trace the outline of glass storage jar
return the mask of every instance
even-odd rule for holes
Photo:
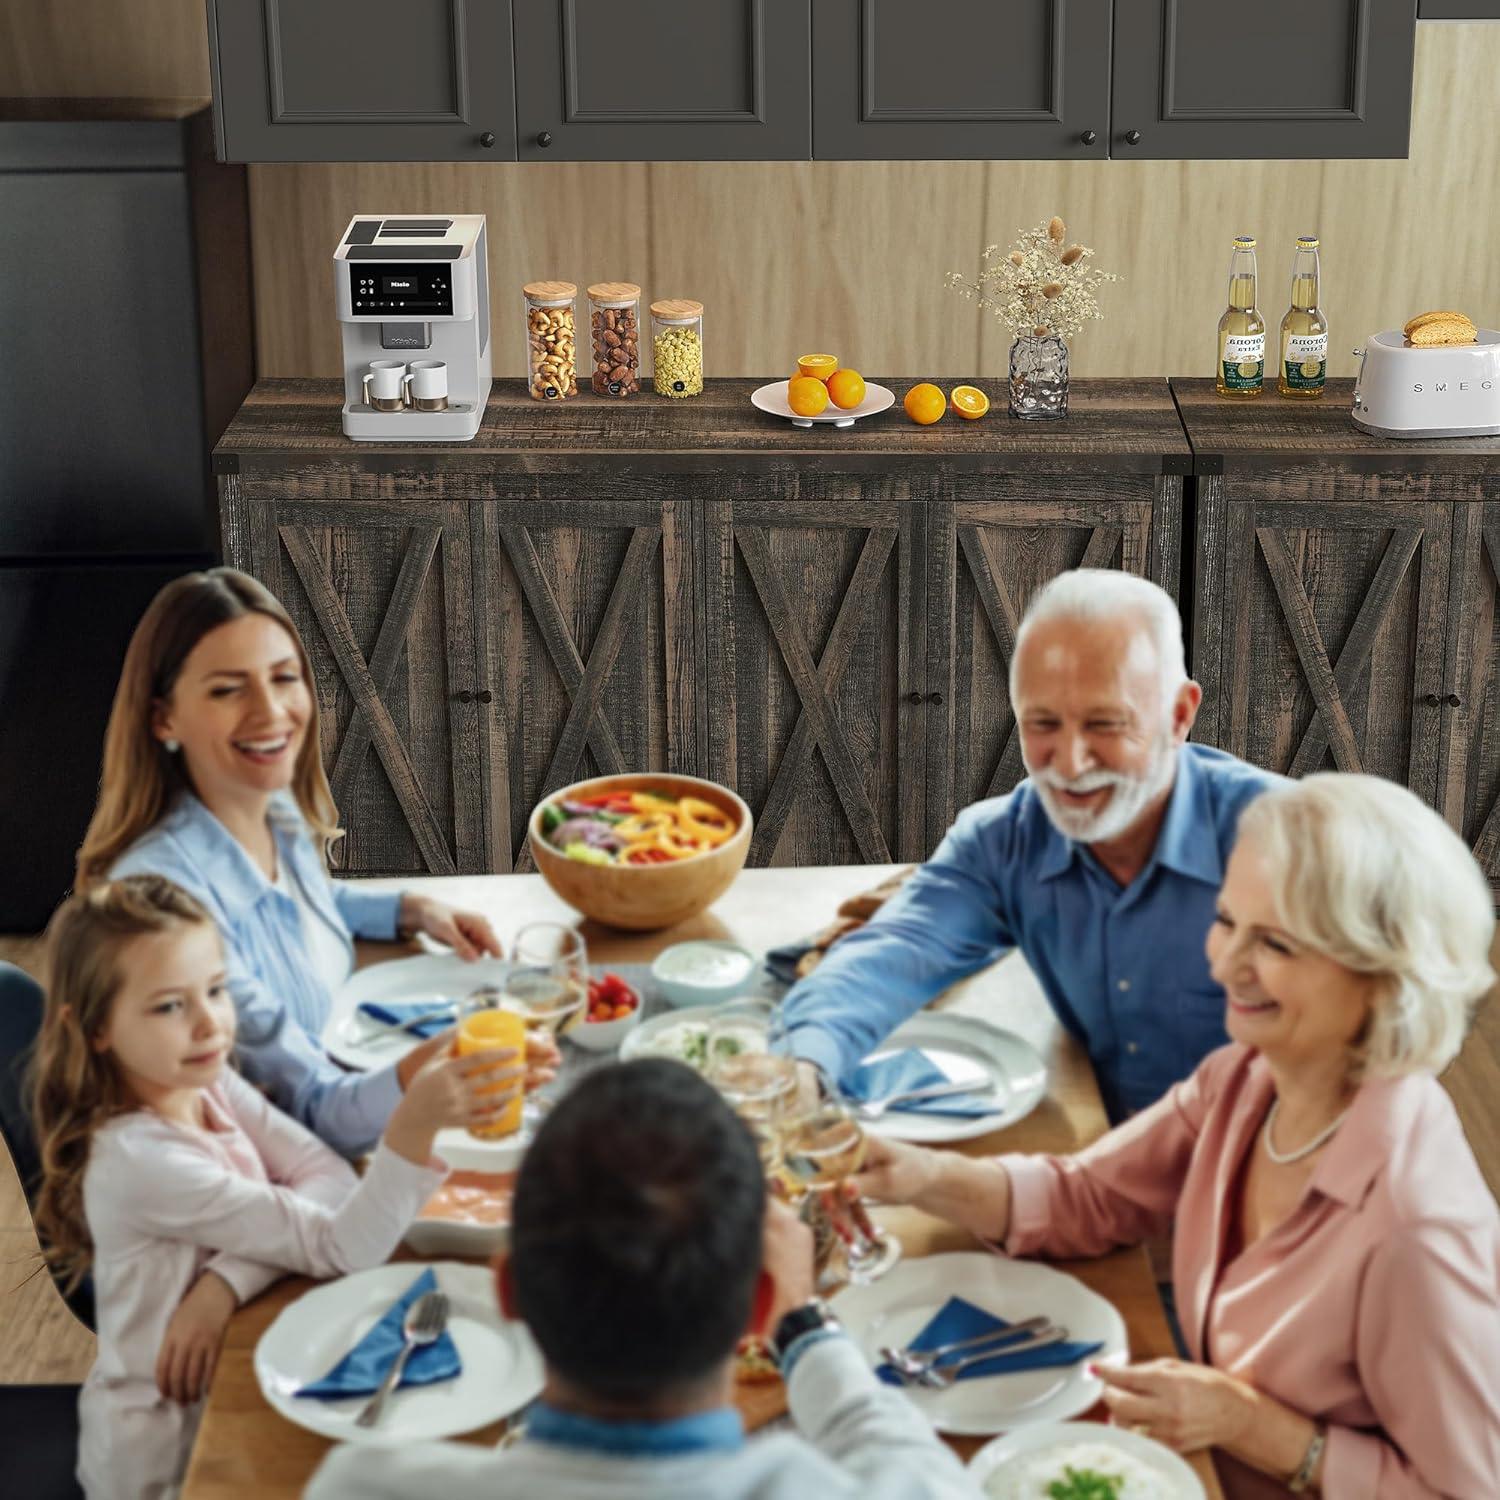
[[[703,303],[688,299],[669,299],[651,303],[653,350],[653,388],[657,394],[677,398],[700,394],[703,389]]]
[[[592,360],[592,388],[595,394],[610,397],[625,397],[639,389],[639,310],[641,287],[627,282],[603,282],[588,287],[591,316]]]
[[[527,347],[527,370],[529,393],[536,400],[557,400],[577,395],[575,309],[577,289],[574,284],[562,281],[537,281],[524,286]]]

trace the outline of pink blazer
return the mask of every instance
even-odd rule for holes
[[[1014,1187],[1013,1216],[1005,1248],[1010,1254],[1091,1255],[1173,1230],[1173,1279],[1179,1316],[1190,1354],[1251,1383],[1285,1405],[1329,1425],[1322,1493],[1326,1500],[1474,1499],[1500,1495],[1500,1214],[1474,1160],[1451,1101],[1434,1077],[1422,1075],[1365,1083],[1289,1218],[1227,1264],[1223,1256],[1234,1186],[1246,1153],[1255,1147],[1274,1092],[1267,1065],[1252,1050],[1233,1044],[1215,1052],[1157,1103],[1074,1157],[1003,1157]],[[1231,1500],[1287,1495],[1285,1485],[1219,1452],[1215,1459]]]

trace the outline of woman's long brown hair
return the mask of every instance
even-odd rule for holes
[[[310,710],[306,736],[294,768],[292,790],[304,818],[323,847],[338,835],[337,814],[320,755],[318,701],[308,657],[297,629],[279,600],[255,579],[232,568],[220,567],[179,577],[159,591],[138,624],[129,645],[106,731],[99,800],[76,861],[75,888],[80,891],[105,878],[116,860],[166,813],[179,791],[190,788],[180,755],[169,753],[152,731],[154,706],[169,699],[186,658],[201,639],[218,626],[253,613],[264,614],[282,626],[293,640],[309,690]]]
[[[208,912],[179,886],[159,875],[140,875],[94,884],[88,891],[71,896],[54,915],[47,932],[45,1012],[30,1070],[32,1108],[42,1165],[42,1180],[32,1214],[44,1253],[72,1290],[92,1264],[93,1246],[84,1211],[83,1183],[93,1136],[111,1117],[136,1107],[112,1058],[92,1045],[106,1023],[123,978],[124,949],[138,937],[212,921]]]

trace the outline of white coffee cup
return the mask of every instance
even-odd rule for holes
[[[371,363],[368,371],[362,378],[362,386],[366,403],[381,411],[399,411],[403,407],[404,383],[407,372],[407,362],[392,360],[378,360]]]
[[[447,409],[448,401],[448,375],[446,362],[437,360],[412,361],[404,378],[412,405],[418,410],[430,411]]]

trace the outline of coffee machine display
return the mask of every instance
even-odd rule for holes
[[[352,219],[334,256],[336,306],[342,333],[345,392],[342,421],[344,434],[361,441],[462,441],[472,439],[479,429],[492,381],[485,217],[481,214],[438,217],[359,215]]]

